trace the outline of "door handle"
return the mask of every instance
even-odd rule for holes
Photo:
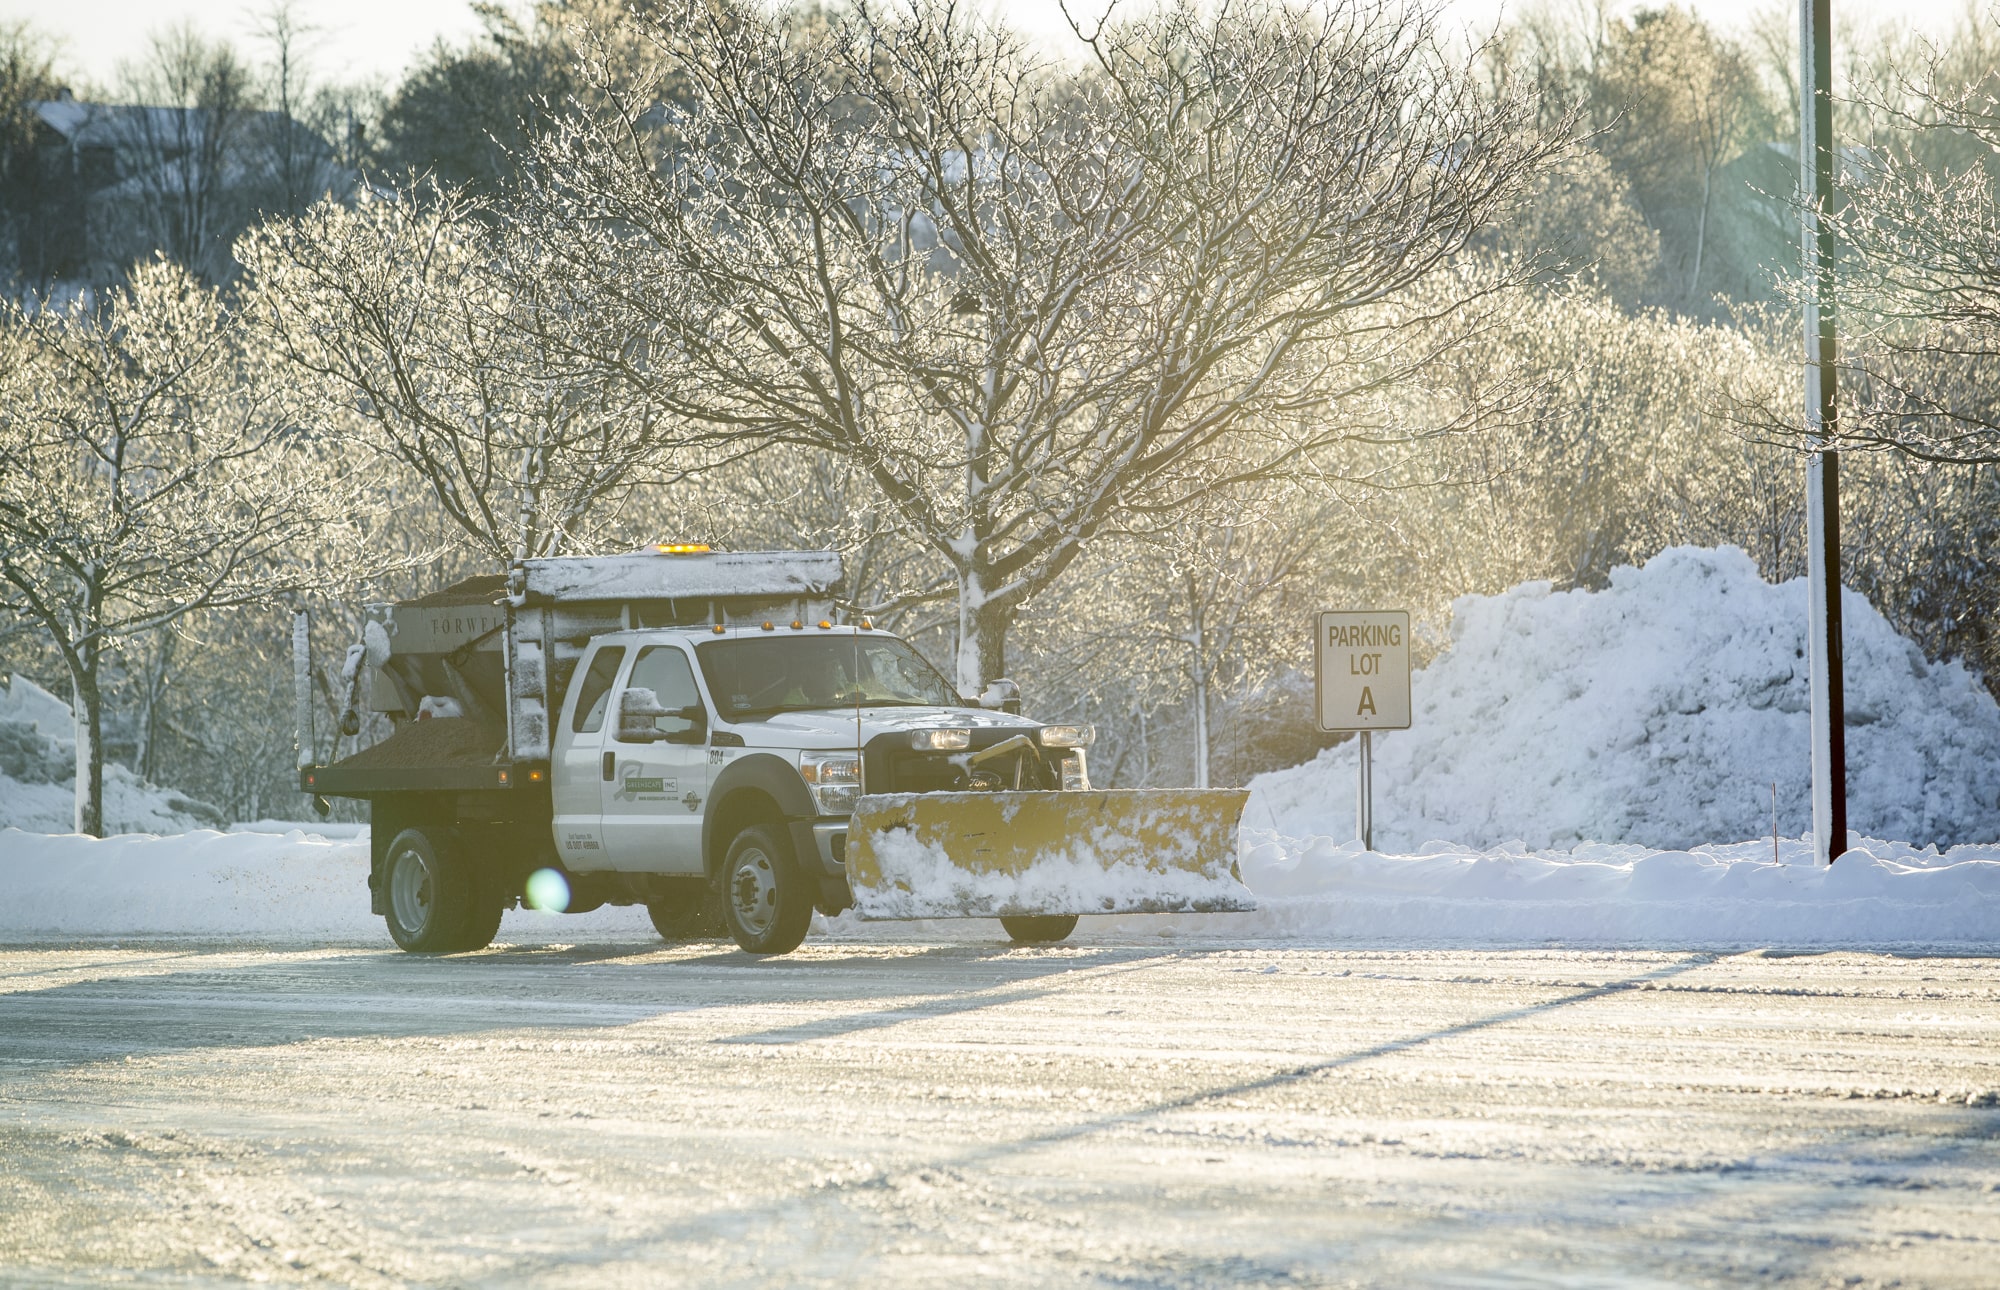
[[[616,754],[612,751],[607,751],[602,754],[602,779],[606,782],[611,782],[614,778],[615,759]]]

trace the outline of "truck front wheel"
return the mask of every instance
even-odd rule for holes
[[[499,919],[482,917],[487,911],[480,907],[480,892],[450,830],[417,827],[402,829],[391,842],[384,857],[384,881],[388,894],[386,924],[393,939],[403,950],[415,953],[447,953],[483,947],[492,937]]]
[[[1050,915],[1046,916],[1003,916],[1000,920],[1012,941],[1018,944],[1052,944],[1062,941],[1073,932],[1078,922],[1077,915]]]
[[[739,832],[729,845],[719,877],[725,920],[734,939],[748,953],[765,955],[789,953],[801,943],[810,924],[815,893],[801,874],[789,848],[783,845],[774,829],[755,824]]]

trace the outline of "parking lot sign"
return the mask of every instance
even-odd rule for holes
[[[1324,611],[1317,616],[1316,657],[1318,724],[1323,731],[1358,731],[1408,729],[1411,724],[1409,613],[1405,611]]]

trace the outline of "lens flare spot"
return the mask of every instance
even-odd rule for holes
[[[525,886],[526,901],[531,908],[545,912],[562,913],[569,907],[571,896],[569,885],[563,874],[552,868],[542,868],[530,875]]]

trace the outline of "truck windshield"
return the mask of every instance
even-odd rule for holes
[[[857,705],[960,706],[960,701],[940,675],[907,643],[889,636],[816,635],[711,641],[697,645],[697,657],[721,716],[729,720],[788,711]]]

